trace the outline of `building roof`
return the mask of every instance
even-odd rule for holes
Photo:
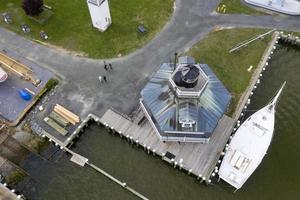
[[[88,3],[95,4],[93,5],[99,6],[106,0],[88,0]]]
[[[197,64],[196,66],[200,68],[204,72],[208,79],[207,84],[203,86],[200,96],[189,98],[185,98],[179,97],[173,88],[169,80],[174,70],[172,66],[166,63],[165,62],[154,75],[141,92],[143,106],[145,106],[149,115],[162,136],[168,136],[175,135],[179,137],[200,137],[209,138],[211,134],[217,125],[219,120],[227,109],[231,98],[230,94],[209,67],[207,64]]]
[[[181,70],[176,72],[174,76],[174,82],[175,82],[177,86],[188,88],[192,88],[195,86],[199,76],[200,72],[198,68],[196,66],[192,65],[187,65],[183,67],[182,66]]]
[[[179,90],[183,92],[186,91],[200,93],[196,96],[199,96],[201,92],[200,92],[207,83],[208,79],[206,75],[203,71],[199,65],[191,64],[184,64],[180,63],[179,65],[172,74],[169,80],[174,89],[175,90]]]
[[[179,56],[178,62],[182,64],[195,64],[196,63],[194,58],[189,56],[181,56],[180,58]]]

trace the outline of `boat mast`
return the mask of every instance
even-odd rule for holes
[[[270,105],[269,109],[273,108],[274,107],[275,108],[279,100],[279,98],[286,84],[286,80],[282,85],[281,87],[274,98],[273,98],[269,104]]]

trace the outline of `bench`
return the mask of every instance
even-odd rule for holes
[[[143,34],[147,32],[146,28],[142,25],[139,25],[137,29],[138,32]]]

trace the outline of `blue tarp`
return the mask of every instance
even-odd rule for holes
[[[18,91],[21,98],[26,101],[29,101],[32,97],[30,93],[23,89],[22,89]]]

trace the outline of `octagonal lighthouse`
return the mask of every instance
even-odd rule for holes
[[[208,143],[210,138],[218,124],[219,121],[227,110],[230,102],[231,96],[227,89],[226,89],[207,64],[197,64],[192,57],[185,56],[180,58],[175,70],[174,64],[166,63],[162,64],[160,68],[154,75],[146,85],[141,92],[140,104],[145,115],[161,141],[170,142],[193,142]]]
[[[108,1],[109,0],[87,0],[88,7],[92,21],[93,26],[99,30],[103,32],[104,31],[110,26],[112,22],[110,12]]]

